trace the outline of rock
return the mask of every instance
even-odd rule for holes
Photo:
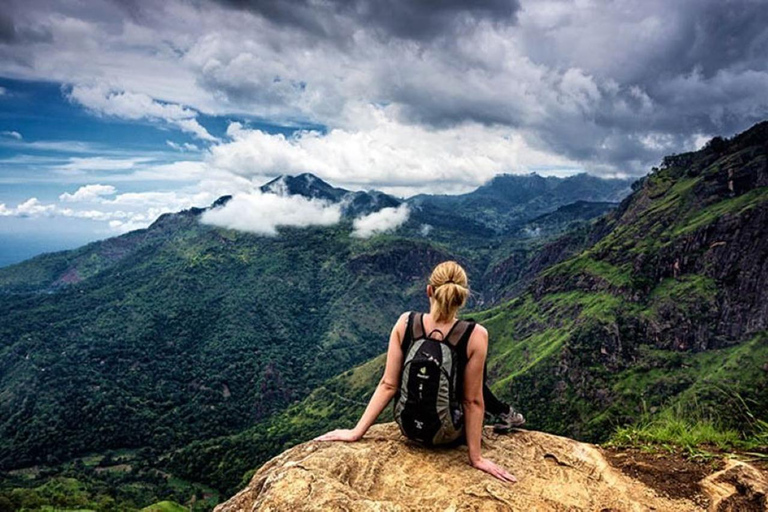
[[[680,511],[701,510],[701,506],[686,498],[673,499],[661,496],[649,486],[628,476],[610,465],[599,447],[550,434],[523,430],[507,435],[495,435],[489,427],[484,432],[484,455],[509,469],[520,481],[515,484],[506,484],[467,465],[466,446],[450,449],[429,449],[418,446],[404,439],[394,423],[373,426],[363,440],[355,443],[330,442],[310,442],[299,445],[270,460],[256,472],[249,485],[229,500],[216,507],[215,512],[250,511],[309,511],[332,510],[367,511],[523,511],[580,510],[643,511],[647,510]],[[746,464],[717,477],[713,474],[711,487],[705,487],[714,505],[739,501],[732,496],[740,489],[748,489],[750,495],[744,498],[756,503],[765,498],[765,478]],[[751,483],[737,485],[732,482],[748,475]]]
[[[702,480],[700,484],[710,498],[711,502],[709,510],[719,512],[760,512],[768,510],[768,482],[764,476],[753,467],[743,462],[735,460],[728,460],[724,469],[713,474]]]

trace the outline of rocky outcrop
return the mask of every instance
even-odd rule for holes
[[[332,510],[363,511],[477,511],[630,511],[661,510],[669,512],[699,510],[763,510],[768,483],[763,473],[744,463],[731,463],[723,470],[706,478],[698,499],[676,493],[661,492],[613,467],[599,447],[540,432],[520,430],[510,435],[497,436],[488,428],[484,434],[484,454],[507,468],[520,480],[515,484],[506,484],[469,466],[465,447],[450,449],[426,449],[410,443],[401,436],[394,423],[373,426],[362,441],[355,443],[332,443],[310,442],[295,447],[272,459],[258,470],[247,487],[216,508],[215,512],[254,511],[309,511]]]

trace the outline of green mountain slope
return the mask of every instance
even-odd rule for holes
[[[473,230],[433,228],[452,243],[425,238],[419,231],[424,217],[417,214],[394,235],[381,235],[367,240],[350,237],[351,218],[325,228],[281,228],[279,236],[265,237],[202,225],[198,220],[204,209],[196,208],[162,216],[151,227],[70,251],[44,255],[0,270],[0,461],[0,470],[42,463],[58,463],[80,454],[120,448],[148,448],[159,452],[197,440],[234,433],[267,418],[303,397],[324,380],[366,360],[384,349],[390,321],[402,311],[415,306],[423,291],[423,280],[435,263],[450,258],[460,259],[476,277],[477,303],[483,301],[483,280],[498,253],[513,242],[526,254],[533,254],[543,239],[570,227],[570,222],[557,223],[543,236],[533,239],[510,234],[482,240]],[[277,192],[329,198],[350,197],[349,207],[364,212],[391,205],[390,197],[377,192],[348,193],[309,175],[282,178],[264,186]],[[585,223],[592,217],[575,210],[569,221]],[[589,210],[611,208],[611,204],[599,204]],[[213,204],[225,204],[227,196]]]
[[[634,193],[588,231],[572,232],[545,247],[528,267],[542,267],[517,297],[490,308],[466,313],[486,325],[491,335],[489,362],[493,389],[525,411],[530,427],[593,441],[604,440],[617,426],[634,422],[645,413],[659,413],[673,408],[704,416],[748,434],[758,420],[768,418],[768,235],[768,123],[762,123],[728,141],[715,139],[702,151],[667,157],[662,166],[634,186]],[[380,377],[385,359],[381,356],[326,381],[302,401],[257,426],[234,436],[197,442],[173,454],[166,464],[183,474],[210,483],[228,494],[239,488],[241,475],[275,453],[331,428],[354,425]],[[380,419],[389,420],[388,410]]]

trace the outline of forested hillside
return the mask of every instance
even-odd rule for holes
[[[423,287],[431,266],[446,258],[458,259],[469,271],[474,297],[465,316],[481,321],[492,335],[489,358],[493,388],[525,412],[530,427],[591,441],[603,441],[620,426],[671,410],[707,417],[748,437],[764,426],[767,414],[768,305],[768,122],[728,140],[715,138],[701,151],[670,156],[632,187],[632,193],[615,208],[605,188],[596,193],[592,179],[576,178],[571,184],[587,183],[586,197],[574,197],[536,177],[524,188],[517,177],[502,176],[477,191],[463,196],[418,196],[409,201],[410,219],[394,233],[363,239],[350,237],[352,209],[341,223],[327,228],[283,228],[277,237],[262,237],[199,224],[200,208],[162,217],[150,228],[60,254],[46,255],[0,271],[1,292],[0,455],[5,471],[5,487],[28,488],[59,474],[75,475],[93,494],[131,505],[150,499],[173,498],[201,508],[239,488],[246,476],[266,459],[325,430],[354,423],[381,375],[387,333],[401,310],[427,308]],[[282,178],[265,186],[265,192],[295,194],[341,201],[352,196],[309,175]],[[354,193],[360,213],[399,205],[401,200],[377,192]],[[98,467],[132,467],[124,473],[97,472]],[[623,183],[602,184],[618,194]],[[29,491],[36,500],[44,491]]]
[[[504,218],[497,229],[478,228],[474,216],[455,209],[446,223],[444,210],[410,202],[410,219],[395,232],[364,239],[349,236],[355,216],[402,204],[402,200],[377,192],[352,192],[336,188],[311,175],[280,178],[263,186],[263,193],[296,194],[346,204],[342,222],[329,227],[281,228],[278,236],[261,236],[201,224],[202,207],[162,216],[150,227],[70,251],[43,255],[0,271],[0,470],[5,470],[4,487],[39,486],[58,473],[72,475],[122,504],[211,492],[169,483],[157,470],[166,452],[192,443],[234,434],[265,421],[303,399],[326,380],[373,357],[385,348],[390,324],[402,311],[422,305],[426,275],[437,262],[451,258],[460,260],[473,276],[474,305],[493,303],[531,275],[527,270],[543,243],[565,231],[579,228],[617,205],[606,201],[627,188],[627,180],[597,180],[581,174],[564,180],[531,175],[513,180],[550,184],[519,199],[531,207],[518,209],[511,224],[503,189],[496,193],[498,201],[486,207],[486,218]],[[62,490],[80,486],[77,481],[60,483]],[[230,199],[224,196],[210,208],[222,207]],[[262,454],[273,453],[275,447],[264,443]],[[574,198],[585,202],[569,205]]]
[[[525,412],[531,428],[593,441],[604,441],[617,427],[672,411],[750,436],[764,436],[768,411],[768,231],[768,121],[729,140],[714,139],[701,151],[667,157],[659,168],[634,185],[634,193],[586,232],[570,232],[544,248],[536,258],[543,267],[517,297],[491,308],[466,312],[489,329],[491,377],[494,389]],[[332,428],[354,425],[381,375],[385,358],[381,356],[324,382],[308,398],[267,421],[236,436],[195,443],[169,459],[176,472],[203,479],[229,493],[246,483],[241,474],[291,445]],[[586,248],[564,258],[582,243]],[[389,421],[391,413],[387,410],[381,419]]]

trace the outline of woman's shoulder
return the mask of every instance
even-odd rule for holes
[[[394,326],[401,331],[405,330],[408,324],[411,311],[404,311],[399,317]]]
[[[478,322],[474,322],[474,327],[472,332],[470,336],[470,341],[475,340],[488,340],[488,332],[486,328],[482,324]]]

